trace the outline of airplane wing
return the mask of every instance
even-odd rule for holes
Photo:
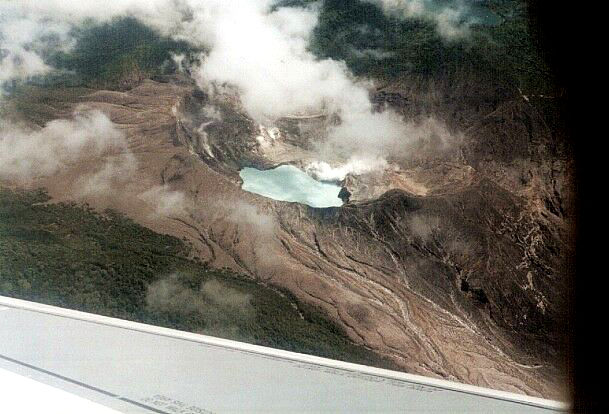
[[[86,313],[0,296],[0,396],[0,411],[7,412],[2,406],[11,408],[11,412],[80,413],[138,413],[187,414],[253,412],[267,413],[304,412],[360,413],[381,412],[422,413],[548,413],[567,412],[568,406],[563,403],[387,370],[306,355]]]

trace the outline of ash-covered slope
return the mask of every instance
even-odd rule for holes
[[[381,1],[327,0],[309,8],[310,1],[181,2],[134,1],[106,11],[91,1],[67,21],[61,1],[40,7],[7,5],[9,23],[19,26],[24,15],[41,28],[35,39],[20,38],[6,50],[7,62],[28,62],[19,56],[37,57],[45,70],[11,75],[10,95],[1,102],[0,150],[0,177],[3,186],[47,189],[54,202],[83,201],[100,211],[111,207],[155,231],[187,240],[191,256],[214,268],[226,267],[269,284],[288,289],[299,299],[319,306],[357,342],[390,359],[406,371],[547,397],[562,398],[564,321],[568,285],[565,269],[571,255],[571,155],[563,134],[560,93],[535,48],[526,24],[525,2],[518,0],[479,3],[496,18],[486,23],[469,17],[469,8],[438,1],[439,9],[396,9]],[[269,199],[243,191],[238,171],[244,167],[268,168],[285,163],[296,165],[316,178],[342,184],[346,202],[341,208],[319,209]],[[459,11],[458,19],[442,20],[443,11]],[[31,47],[31,41],[51,47],[47,54]],[[59,39],[74,40],[74,48],[61,49]],[[18,83],[36,75],[39,87]]]
[[[101,110],[127,135],[128,146],[138,168],[107,192],[85,193],[78,191],[81,176],[102,160],[91,157],[30,185],[47,187],[54,200],[83,200],[98,208],[113,207],[152,229],[187,239],[198,257],[214,267],[228,267],[290,290],[300,299],[321,306],[356,341],[393,360],[406,371],[547,397],[561,397],[561,332],[566,290],[563,260],[569,251],[566,222],[550,210],[557,201],[568,212],[562,193],[555,194],[547,184],[567,179],[556,168],[544,173],[544,164],[565,166],[559,157],[523,157],[516,163],[484,154],[496,147],[490,142],[480,142],[484,129],[470,129],[462,151],[486,162],[470,165],[467,159],[411,161],[402,169],[420,182],[433,171],[427,195],[416,195],[399,187],[376,198],[352,202],[340,208],[318,209],[266,199],[241,190],[237,172],[242,165],[272,166],[277,160],[267,158],[255,138],[260,129],[234,106],[211,100],[187,82],[176,77],[161,83],[148,80],[128,92],[74,90],[71,99],[56,98],[55,103],[46,95],[30,95],[31,108],[54,112],[49,118],[66,115],[79,103]],[[458,168],[470,171],[453,185],[442,185],[442,171]],[[309,152],[291,140],[277,141],[288,149],[271,154],[302,154],[304,160]],[[525,181],[511,180],[525,165],[535,174],[530,181],[544,191],[531,190]],[[183,194],[178,206],[160,202],[175,193]],[[220,116],[200,109],[213,104]],[[512,126],[506,132],[518,136],[521,130]],[[526,110],[527,106],[514,101],[511,105]],[[206,129],[191,128],[208,122]],[[486,125],[487,117],[480,117],[479,124]]]
[[[226,266],[291,290],[298,298],[322,306],[355,340],[388,357],[408,371],[549,397],[560,395],[560,334],[565,291],[561,260],[568,250],[560,221],[531,209],[531,199],[522,195],[526,187],[508,190],[490,175],[475,169],[467,180],[452,191],[444,190],[421,197],[396,189],[376,198],[333,209],[313,209],[300,205],[273,201],[241,191],[237,173],[239,165],[273,163],[258,154],[255,123],[228,107],[206,132],[209,152],[205,151],[205,135],[189,128],[194,111],[179,112],[189,102],[204,107],[211,102],[191,86],[147,81],[128,92],[86,92],[76,100],[103,111],[127,134],[130,150],[137,159],[137,171],[120,186],[112,187],[112,197],[101,193],[82,195],[74,185],[91,162],[83,162],[37,183],[47,187],[56,200],[84,200],[97,207],[113,207],[155,230],[187,238],[192,244],[194,253],[216,268]],[[185,194],[184,207],[155,211],[141,194],[156,186]],[[413,163],[409,171],[426,171]],[[445,164],[441,159],[434,168]]]
[[[394,358],[410,370],[498,387],[557,396],[562,381],[564,328],[568,282],[564,269],[572,252],[570,241],[570,207],[569,152],[561,135],[559,104],[513,94],[484,91],[461,99],[448,95],[438,98],[418,90],[406,90],[392,84],[389,96],[402,98],[389,103],[411,118],[430,111],[444,119],[452,129],[463,131],[464,139],[447,152],[430,151],[403,161],[397,175],[410,177],[410,182],[399,181],[389,173],[347,179],[350,190],[357,195],[360,185],[377,188],[341,208],[318,210],[300,206],[271,203],[280,226],[281,249],[275,249],[276,261],[272,266],[260,262],[260,269],[276,269],[282,259],[314,278],[314,283],[280,279],[329,309],[363,342]],[[265,165],[258,157],[261,152],[276,161],[306,164],[307,150],[291,139],[273,143],[274,151],[261,150],[249,140],[251,148],[235,158],[242,165]],[[218,144],[215,154],[230,154],[221,148],[227,143],[207,137]],[[424,183],[424,192],[411,190],[411,183]],[[410,310],[418,301],[425,314]],[[369,195],[393,187],[394,189],[374,198]],[[334,292],[350,292],[345,298]],[[456,325],[465,331],[450,330]],[[443,322],[434,321],[433,313]],[[284,144],[294,151],[280,148]]]

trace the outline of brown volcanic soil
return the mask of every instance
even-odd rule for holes
[[[238,169],[246,165],[270,165],[278,161],[294,161],[290,154],[306,159],[306,149],[300,149],[288,130],[276,160],[265,159],[254,139],[259,127],[232,107],[228,96],[214,100],[223,120],[214,120],[200,110],[210,99],[184,80],[167,82],[145,81],[128,92],[77,90],[32,98],[30,121],[39,123],[55,117],[67,117],[79,103],[103,110],[127,135],[129,147],[138,163],[135,172],[114,181],[109,192],[82,195],[77,182],[117,153],[105,159],[85,158],[54,176],[39,179],[29,185],[47,187],[54,200],[82,200],[100,209],[113,207],[153,230],[187,239],[196,255],[216,267],[228,267],[287,288],[301,299],[321,306],[353,339],[394,360],[404,371],[549,398],[566,398],[561,349],[566,288],[563,258],[568,255],[568,161],[561,149],[549,146],[557,139],[538,110],[518,96],[447,110],[450,96],[437,102],[418,90],[394,84],[384,89],[402,95],[400,110],[412,117],[429,109],[459,116],[446,119],[451,126],[466,132],[458,157],[414,161],[354,202],[340,208],[320,209],[267,199],[241,190]],[[159,212],[140,194],[160,185],[186,194],[184,205]],[[201,122],[209,122],[204,134],[195,130]],[[382,189],[397,188],[375,198]],[[357,191],[356,178],[351,187]]]

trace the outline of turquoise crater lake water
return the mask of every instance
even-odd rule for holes
[[[240,172],[240,176],[243,181],[242,188],[246,191],[254,193],[277,200],[302,203],[317,208],[342,206],[342,200],[338,197],[341,187],[333,184],[320,182],[316,180],[298,168],[290,165],[283,165],[273,169],[265,170],[260,170],[253,168],[245,167]]]

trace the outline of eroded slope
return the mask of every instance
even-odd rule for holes
[[[516,125],[530,125],[530,118],[519,97],[489,104],[491,112],[468,113],[465,144],[449,154],[429,159],[403,161],[400,170],[386,179],[353,177],[350,187],[356,195],[362,181],[375,187],[341,208],[315,210],[301,205],[273,201],[241,190],[237,170],[244,166],[268,167],[279,162],[305,163],[312,152],[297,139],[306,135],[278,126],[284,137],[271,157],[259,147],[260,127],[244,115],[230,96],[210,98],[179,77],[158,82],[147,80],[127,92],[76,90],[62,94],[33,95],[27,98],[31,123],[68,115],[80,104],[103,111],[125,133],[134,168],[108,180],[104,191],[82,192],[82,180],[123,154],[108,154],[101,158],[87,156],[50,177],[38,177],[26,185],[46,187],[55,201],[82,200],[97,208],[112,207],[153,230],[186,239],[192,245],[192,254],[213,267],[226,267],[290,290],[297,298],[320,306],[356,341],[391,359],[406,371],[534,395],[561,398],[562,392],[560,333],[565,291],[562,259],[568,251],[564,212],[568,207],[559,184],[566,182],[565,167],[555,154],[530,153],[540,146],[527,144],[520,154],[507,147],[508,160],[494,153],[505,140],[489,141],[499,133],[493,128],[509,114]],[[528,136],[552,140],[537,124],[531,124]],[[401,103],[421,99],[415,91],[400,91],[407,96]],[[521,137],[520,126],[506,128],[509,134]],[[521,181],[522,165],[531,178]],[[409,179],[400,181],[397,174]]]

